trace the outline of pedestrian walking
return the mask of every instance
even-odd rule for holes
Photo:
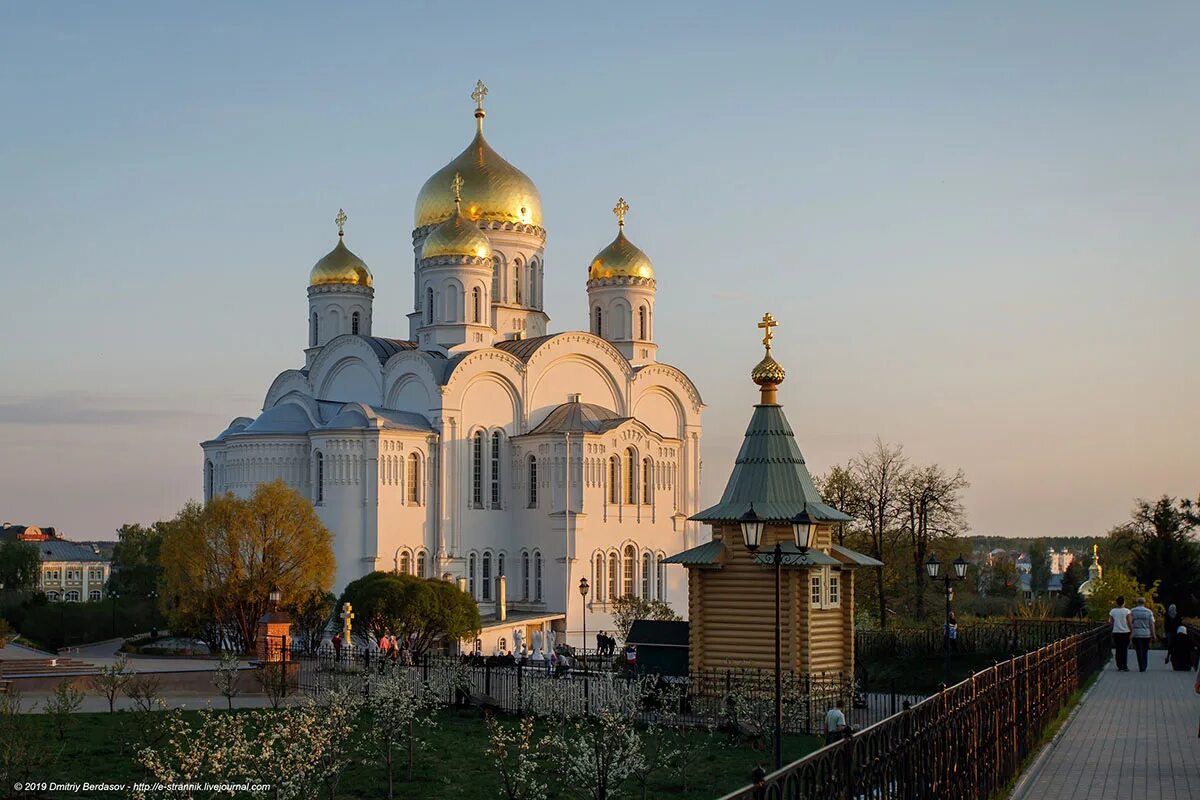
[[[839,698],[835,706],[828,711],[825,718],[825,744],[831,744],[844,738],[849,729],[844,711],[845,701]]]
[[[336,660],[340,661],[342,653],[342,640],[341,635],[335,633],[331,641],[334,651]]]
[[[1128,649],[1131,635],[1130,620],[1130,610],[1125,607],[1125,598],[1119,595],[1116,599],[1116,605],[1109,613],[1109,625],[1111,629],[1113,646],[1115,651],[1116,663],[1118,671],[1128,671]]]
[[[1153,612],[1145,606],[1145,599],[1140,597],[1135,600],[1135,608],[1130,611],[1130,623],[1132,640],[1136,655],[1139,671],[1144,673],[1148,666],[1148,651],[1155,638],[1155,620]]]
[[[1185,626],[1181,624],[1173,632],[1168,649],[1168,658],[1174,671],[1191,671],[1196,645],[1192,641]]]
[[[1176,631],[1182,623],[1181,615],[1178,613],[1176,604],[1170,604],[1167,609],[1164,621],[1164,641],[1167,652],[1166,662],[1170,664],[1172,645]]]

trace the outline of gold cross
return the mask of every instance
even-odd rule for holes
[[[338,209],[340,210],[335,218],[335,222],[338,227],[339,236],[344,235],[344,227],[348,218],[343,209]]]
[[[478,80],[474,90],[471,95],[471,99],[475,102],[479,111],[483,111],[483,101],[488,93],[487,87],[483,84],[482,80]]]
[[[461,203],[461,189],[464,184],[464,180],[462,179],[461,174],[456,172],[455,176],[452,182],[456,204]]]
[[[768,350],[770,350],[773,335],[772,328],[777,326],[778,324],[772,314],[768,312],[763,317],[761,322],[757,326],[765,331],[763,343]]]
[[[623,197],[620,197],[612,212],[617,216],[619,227],[623,228],[625,217],[630,207]]]

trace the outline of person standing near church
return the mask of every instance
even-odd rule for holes
[[[1128,671],[1127,660],[1131,633],[1130,622],[1130,610],[1125,607],[1125,598],[1119,595],[1116,599],[1116,606],[1109,612],[1109,626],[1111,627],[1112,637],[1118,671]]]
[[[1130,613],[1132,642],[1134,647],[1140,672],[1146,672],[1148,665],[1148,651],[1155,637],[1155,620],[1153,612],[1145,606],[1145,599],[1140,597],[1135,600],[1135,607]]]
[[[833,708],[828,711],[825,720],[826,731],[825,736],[825,744],[831,744],[844,738],[848,730],[848,726],[844,711],[845,700],[839,698]]]

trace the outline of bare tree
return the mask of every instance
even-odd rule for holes
[[[956,536],[968,530],[961,494],[969,485],[962,470],[949,474],[939,465],[933,464],[905,471],[899,482],[899,500],[902,510],[902,527],[911,547],[913,583],[915,602],[915,616],[922,618],[925,612],[925,562],[932,543],[939,539]]]
[[[848,470],[857,488],[857,503],[847,512],[861,521],[873,557],[883,562],[889,541],[894,537],[901,515],[901,486],[909,467],[902,446],[887,444],[877,437],[872,450],[861,452],[849,462]],[[877,582],[877,603],[880,628],[887,628],[887,595],[885,584],[884,566],[875,567]]]
[[[860,505],[860,490],[850,466],[835,465],[825,475],[816,477],[816,483],[824,502],[839,510],[849,513]],[[853,523],[840,522],[833,526],[838,545],[845,545],[846,536]]]

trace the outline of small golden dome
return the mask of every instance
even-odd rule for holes
[[[777,385],[783,382],[786,374],[784,367],[772,358],[769,348],[766,355],[753,369],[751,373],[752,381],[759,386],[772,385]]]
[[[644,251],[632,244],[624,235],[624,217],[630,206],[621,197],[613,211],[618,216],[619,229],[617,237],[606,247],[595,256],[589,267],[589,280],[619,277],[634,277],[654,280],[653,264]]]
[[[442,257],[469,257],[489,260],[492,254],[490,242],[477,225],[463,214],[461,207],[460,189],[465,182],[457,172],[451,185],[455,203],[451,216],[431,231],[422,245],[421,260]]]
[[[365,263],[344,245],[344,225],[347,218],[344,211],[340,210],[336,220],[339,228],[339,238],[336,247],[316,263],[310,273],[310,286],[333,284],[346,284],[372,287],[373,279],[370,271]]]
[[[454,198],[449,189],[452,177],[459,173],[471,188],[471,196],[463,208],[463,215],[473,221],[484,220],[542,226],[542,212],[539,192],[532,180],[502,157],[488,144],[483,135],[483,118],[482,99],[487,89],[478,83],[475,92],[477,128],[475,137],[465,150],[426,181],[419,192],[415,207],[414,226],[420,228],[443,220],[454,213]]]

